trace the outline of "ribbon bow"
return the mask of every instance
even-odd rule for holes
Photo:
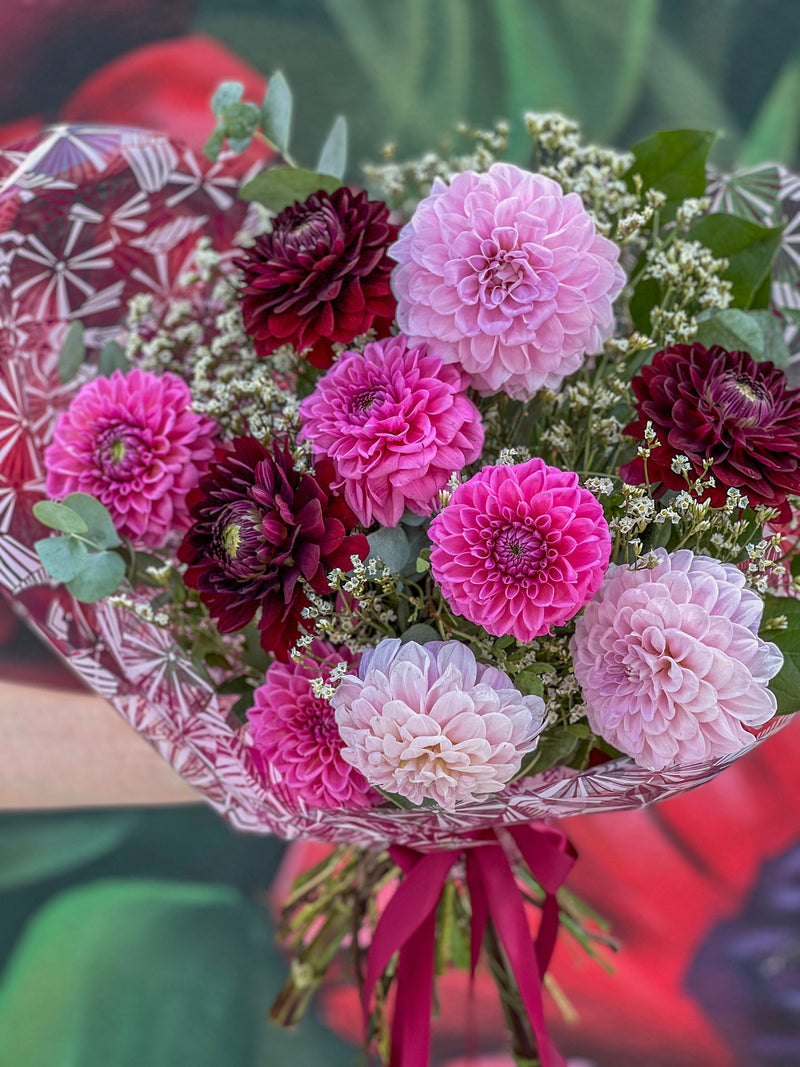
[[[405,875],[377,925],[368,955],[363,995],[364,1017],[368,1023],[374,989],[395,953],[399,951],[396,979],[397,995],[393,1025],[390,1067],[424,1067],[428,1064],[433,989],[437,907],[448,875],[455,862],[463,856],[466,864],[466,881],[471,900],[471,968],[474,975],[487,923],[490,918],[515,978],[535,1036],[542,1067],[564,1067],[564,1061],[549,1039],[544,1018],[542,982],[555,945],[559,922],[559,909],[555,895],[576,860],[575,850],[561,831],[540,822],[506,829],[545,895],[538,935],[532,942],[523,901],[508,857],[494,830],[471,835],[475,845],[459,850],[442,850],[425,853],[395,845],[388,852]]]

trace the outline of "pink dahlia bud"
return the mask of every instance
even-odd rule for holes
[[[610,557],[611,538],[601,505],[591,493],[579,486],[577,475],[548,466],[536,457],[516,466],[488,466],[454,491],[450,502],[431,524],[429,535],[434,547],[430,559],[432,572],[452,608],[496,637],[511,634],[524,643],[571,619],[599,588]]]
[[[46,486],[49,496],[62,498],[76,491],[93,496],[107,508],[118,532],[140,546],[161,548],[173,532],[182,532],[191,524],[185,498],[211,463],[216,441],[216,427],[211,421],[191,411],[192,396],[186,383],[170,372],[159,376],[135,369],[124,375],[117,369],[110,378],[99,377],[84,385],[56,426],[53,441],[44,455],[47,472]]]
[[[660,548],[653,553],[655,567],[611,566],[598,593],[578,620],[571,644],[575,676],[582,687],[591,728],[642,766],[656,771],[719,757],[735,752],[753,739],[746,729],[764,725],[776,712],[776,699],[766,686],[782,667],[783,656],[776,646],[757,637],[764,604],[758,595],[744,587],[745,579],[737,567],[683,550],[670,554]]]
[[[343,759],[341,752],[344,742],[339,732],[331,704],[321,696],[316,696],[311,683],[318,677],[328,678],[333,668],[342,663],[353,665],[354,657],[346,651],[339,652],[325,642],[314,641],[309,649],[311,655],[298,662],[274,663],[269,667],[264,684],[256,689],[253,708],[247,713],[254,749],[280,772],[285,787],[292,795],[315,807],[330,809],[370,807],[381,800],[380,795],[371,788],[360,772]]]
[[[443,365],[441,358],[429,354],[424,346],[410,348],[402,335],[367,345],[363,355],[353,352],[345,353],[301,405],[302,435],[312,441],[315,454],[330,457],[343,488],[345,499],[364,527],[376,520],[389,527],[397,525],[405,508],[423,516],[433,514],[440,489],[444,488],[451,474],[480,457],[484,436],[480,413],[462,389],[462,375],[456,367]]]
[[[338,727],[346,745],[341,754],[373,785],[418,804],[429,798],[450,812],[458,802],[481,799],[500,791],[520,769],[523,755],[535,748],[543,722],[544,704],[540,697],[521,695],[508,676],[494,667],[478,663],[468,647],[456,641],[402,644],[398,639],[386,639],[362,656],[357,676],[345,676],[332,699]]]
[[[660,445],[652,449],[647,461],[647,479],[675,490],[687,489],[686,477],[671,467],[677,456],[689,459],[688,477],[694,479],[704,474],[704,461],[712,462],[708,472],[716,483],[701,494],[717,508],[724,504],[728,488],[735,488],[748,498],[751,507],[759,504],[779,510],[782,521],[788,521],[791,513],[786,494],[800,495],[800,389],[790,389],[785,373],[770,362],[755,362],[747,352],[697,345],[675,345],[654,355],[652,362],[631,380],[636,399],[637,417],[624,431],[642,441],[647,423],[651,421]],[[645,483],[644,460],[638,457],[621,469],[622,478],[634,484]]]
[[[527,400],[543,385],[554,388],[580,367],[586,354],[598,353],[614,327],[612,304],[626,280],[618,261],[619,250],[611,241],[598,234],[577,193],[565,194],[555,181],[500,162],[483,175],[467,171],[456,176],[449,187],[437,178],[430,195],[421,202],[390,251],[399,264],[392,273],[392,284],[398,303],[396,320],[413,345],[424,342],[447,363],[457,363],[471,376],[473,386],[484,395],[502,390],[517,399]]]
[[[371,327],[387,328],[396,310],[389,279],[392,264],[387,251],[397,234],[397,227],[388,221],[388,209],[382,201],[370,201],[364,192],[355,193],[343,186],[330,194],[322,190],[280,212],[273,221],[271,232],[259,237],[254,244],[236,263],[245,274],[241,300],[245,328],[253,339],[259,355],[266,356],[288,342],[300,352],[310,348],[309,361],[320,368],[332,365],[332,343],[347,344]]]

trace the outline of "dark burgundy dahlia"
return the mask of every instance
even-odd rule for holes
[[[325,368],[332,364],[332,343],[348,343],[374,325],[385,334],[394,315],[396,304],[391,292],[389,277],[394,264],[386,252],[397,236],[397,227],[388,221],[388,209],[382,201],[370,201],[365,192],[355,193],[343,186],[330,194],[320,190],[303,202],[286,207],[273,221],[271,233],[260,236],[250,250],[236,262],[244,273],[245,283],[240,296],[245,327],[254,342],[259,355],[267,356],[284,343],[291,343],[299,351],[311,349],[308,358],[313,365]]]
[[[704,458],[713,461],[709,472],[717,484],[702,494],[715,506],[723,505],[728,488],[735,487],[748,497],[751,504],[776,508],[788,518],[787,494],[800,494],[800,390],[789,388],[785,374],[770,362],[755,362],[747,352],[695,345],[675,345],[656,354],[650,364],[631,380],[636,399],[637,418],[624,428],[626,433],[643,441],[646,424],[651,421],[661,446],[653,449],[646,465],[650,483],[660,482],[674,491],[687,488],[684,476],[671,468],[676,456],[687,456],[692,468],[689,477],[702,475]],[[622,467],[621,475],[628,483],[641,484],[645,482],[643,460],[638,458]]]
[[[286,443],[275,443],[270,450],[250,436],[233,440],[231,452],[220,450],[209,472],[186,498],[193,525],[180,546],[179,557],[188,566],[183,580],[198,593],[223,633],[237,632],[249,622],[260,606],[261,646],[285,661],[300,632],[301,612],[309,603],[301,578],[319,595],[330,590],[324,573],[338,567],[348,570],[352,554],[366,559],[369,549],[364,535],[350,533],[357,521],[342,497],[332,493],[333,467],[326,459],[316,464],[316,476],[296,471]]]

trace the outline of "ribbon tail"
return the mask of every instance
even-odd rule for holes
[[[537,1048],[543,1067],[564,1067],[564,1061],[550,1041],[545,1021],[542,994],[542,976],[527,920],[522,899],[507,856],[499,845],[476,849],[475,862],[478,866],[488,904],[489,914],[514,976],[537,1042]]]
[[[466,883],[469,895],[471,908],[470,933],[470,971],[473,981],[475,975],[488,919],[488,905],[479,866],[475,863],[474,850],[468,850],[466,857]]]
[[[434,908],[401,950],[396,975],[397,993],[393,1020],[390,1067],[422,1067],[428,1063],[433,995],[436,930],[436,912]]]

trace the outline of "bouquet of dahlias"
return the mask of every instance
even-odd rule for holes
[[[499,985],[519,1061],[560,1064],[543,1022],[542,984],[560,921],[588,949],[604,936],[562,886],[575,855],[563,834],[540,819],[642,805],[703,783],[777,727],[800,702],[795,498],[800,498],[800,392],[786,381],[793,312],[781,316],[781,229],[711,208],[754,184],[706,178],[711,135],[689,130],[656,135],[624,155],[582,143],[577,126],[556,115],[529,115],[531,170],[502,161],[506,128],[458,132],[463,142],[405,165],[388,158],[365,171],[373,195],[343,185],[345,125],[337,119],[314,172],[295,165],[287,151],[291,95],[277,74],[260,109],[229,82],[217,92],[209,165],[166,139],[136,131],[65,129],[3,154],[0,209],[7,220],[9,342],[0,352],[0,581],[78,671],[239,828],[323,839],[340,847],[299,882],[284,908],[284,936],[297,955],[274,1017],[294,1021],[343,943],[352,949],[372,1049],[396,1066],[425,1064],[435,970],[453,962],[474,968],[483,949]],[[281,153],[282,165],[246,175],[236,156],[256,135]],[[37,234],[37,211],[61,204],[48,247]],[[391,985],[397,987],[391,1038],[386,1020]],[[526,904],[542,911],[532,942]]]

